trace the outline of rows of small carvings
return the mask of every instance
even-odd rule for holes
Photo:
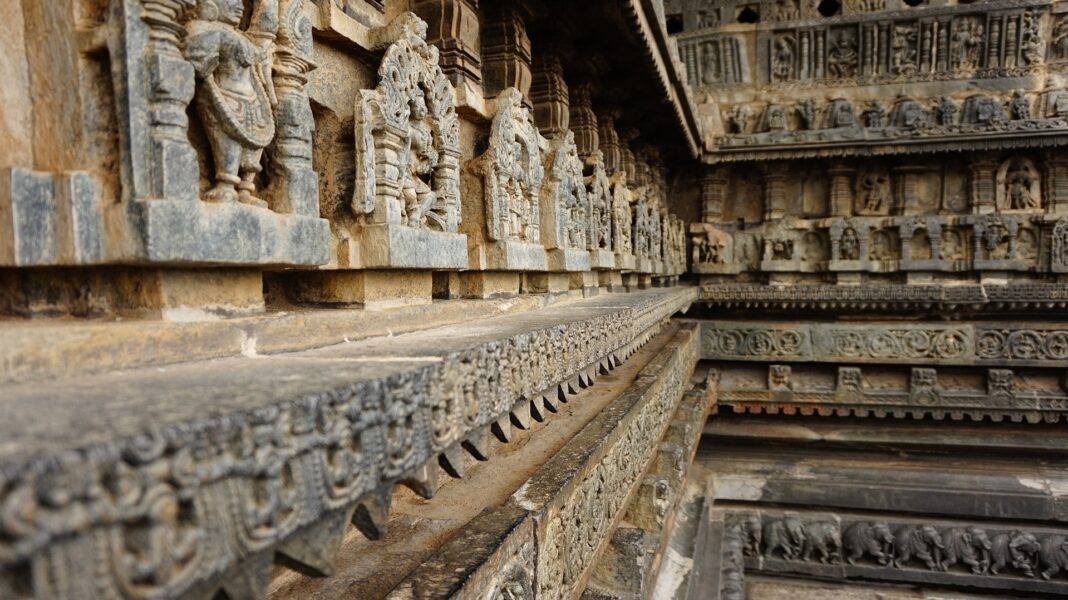
[[[1068,586],[1064,579],[1068,563],[1068,531],[1026,524],[977,522],[889,515],[862,515],[816,512],[793,512],[761,508],[749,510],[730,509],[725,520],[733,538],[739,540],[747,569],[774,572],[798,572],[827,577],[877,579],[965,585],[1020,591],[1064,592]]]
[[[1060,128],[1028,132],[1005,132],[991,131],[983,135],[963,135],[958,138],[941,137],[923,138],[918,136],[910,138],[837,141],[816,144],[750,145],[725,145],[717,148],[717,152],[705,159],[711,164],[768,160],[882,156],[999,150],[1049,148],[1060,147],[1068,143],[1068,137]]]
[[[997,77],[1029,72],[1047,62],[1054,64],[1068,59],[1063,43],[1064,19],[1049,17],[1048,2],[1026,2],[1016,6],[984,3],[980,12],[976,6],[933,9],[926,15],[915,9],[873,20],[869,17],[843,16],[791,27],[780,24],[733,32],[702,32],[678,37],[680,56],[686,65],[690,82],[694,87],[746,83],[724,68],[726,60],[748,62],[745,49],[754,41],[758,48],[760,82],[787,83],[800,81],[839,85],[902,82],[942,79]]]
[[[702,356],[707,359],[764,360],[787,359],[804,361],[835,360],[897,363],[921,359],[963,364],[982,363],[1007,364],[1068,365],[1068,327],[1056,324],[903,324],[873,323],[862,325],[835,323],[801,324],[718,321],[702,321]]]
[[[621,516],[627,501],[637,487],[643,474],[655,456],[658,440],[662,438],[681,400],[698,358],[696,336],[686,333],[675,347],[670,357],[658,357],[659,364],[649,365],[638,378],[648,386],[638,404],[631,408],[624,424],[611,434],[612,440],[590,458],[591,463],[577,485],[567,487],[562,497],[557,497],[539,529],[537,597],[559,599],[573,597],[577,586],[593,563],[595,556],[609,540],[609,534]]]
[[[1004,395],[992,395],[980,393],[958,393],[930,390],[925,393],[905,391],[857,390],[725,390],[720,392],[718,401],[725,405],[754,403],[784,405],[814,405],[840,407],[844,405],[855,405],[892,410],[899,408],[942,409],[960,409],[984,411],[1053,411],[1063,413],[1068,410],[1068,394],[1040,394],[1025,392],[1011,392]]]
[[[532,397],[612,352],[620,351],[679,308],[674,300],[640,317],[627,312],[514,336],[448,357],[444,362],[372,382],[358,383],[287,403],[171,427],[61,456],[45,456],[29,464],[5,465],[0,482],[0,507],[9,517],[0,526],[0,563],[4,570],[38,568],[74,557],[84,541],[103,537],[114,540],[113,554],[100,556],[100,563],[84,563],[85,576],[106,572],[95,584],[101,589],[116,590],[135,585],[172,596],[243,558],[268,549],[329,511],[345,507],[384,484],[398,480],[474,430],[507,413],[518,398]]]
[[[700,302],[749,304],[754,303],[785,304],[801,304],[824,303],[830,306],[867,303],[883,305],[905,304],[928,305],[947,304],[962,305],[1001,304],[1009,303],[1059,306],[1068,301],[1068,288],[1061,284],[1032,282],[1003,285],[961,284],[951,286],[916,284],[866,284],[861,286],[821,285],[772,286],[760,284],[730,283],[711,283],[701,286]]]
[[[873,218],[859,217],[792,221],[790,227],[766,226],[760,229],[732,232],[708,225],[691,227],[693,271],[699,273],[737,273],[749,271],[855,272],[936,271],[957,272],[986,269],[1060,273],[1068,271],[1068,217],[1053,222],[1051,216],[1025,212],[1006,211],[987,215]],[[1030,188],[1038,184],[1037,179],[1028,179]]]

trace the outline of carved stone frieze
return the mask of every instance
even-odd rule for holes
[[[550,141],[544,159],[545,179],[540,193],[541,241],[549,253],[549,269],[553,271],[585,271],[590,269],[589,238],[592,232],[590,219],[592,207],[587,192],[583,170],[583,165],[574,142],[574,134],[568,130]]]
[[[742,550],[746,572],[808,575],[845,580],[854,579],[967,586],[981,589],[1043,593],[1063,593],[1066,584],[1062,574],[1068,566],[1068,544],[1065,532],[1059,529],[992,522],[919,520],[893,515],[875,517],[815,511],[785,512],[769,509],[745,510],[724,508],[714,510],[730,526],[724,530],[725,543],[720,548],[725,554]],[[721,563],[732,564],[735,560],[724,555]],[[721,593],[720,598],[734,597]]]
[[[61,598],[122,595],[133,587],[162,597],[241,584],[242,578],[217,579],[232,568],[245,568],[253,580],[275,552],[295,552],[287,544],[328,521],[342,532],[350,514],[365,533],[376,534],[394,482],[407,481],[428,495],[434,492],[422,469],[442,452],[512,416],[527,424],[532,410],[542,411],[542,396],[558,399],[559,386],[590,382],[597,369],[623,358],[647,340],[665,319],[693,299],[691,294],[676,291],[635,297],[626,309],[612,308],[560,322],[558,313],[542,328],[505,328],[497,338],[446,344],[431,340],[422,351],[413,347],[419,334],[349,345],[332,357],[339,348],[327,348],[288,358],[241,365],[246,359],[126,373],[120,386],[102,382],[83,390],[104,395],[79,400],[57,390],[27,389],[5,391],[10,421],[16,423],[42,408],[43,397],[72,406],[91,406],[94,418],[82,419],[81,439],[68,437],[59,450],[41,445],[61,437],[27,429],[4,460],[0,507],[20,517],[0,527],[2,582],[16,581],[34,595]],[[141,423],[128,420],[115,432],[120,416],[138,401],[156,402],[169,386],[159,378],[178,377],[182,411]],[[445,337],[460,341],[459,329]],[[421,359],[412,352],[435,354]],[[107,433],[94,432],[97,422]],[[349,366],[338,372],[339,360]]]
[[[917,324],[898,325],[876,322],[863,325],[830,322],[797,324],[726,321],[702,321],[702,352],[705,359],[766,361],[786,359],[801,361],[848,361],[862,363],[900,364],[927,360],[932,364],[989,364],[1058,366],[1068,358],[1068,330],[1056,324],[1005,323]]]

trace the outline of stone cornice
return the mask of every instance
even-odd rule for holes
[[[327,568],[317,561],[323,536],[334,539],[350,518],[369,536],[381,527],[393,484],[406,483],[424,495],[433,495],[435,462],[455,460],[460,446],[484,459],[487,436],[509,437],[512,425],[548,417],[561,394],[592,384],[597,373],[611,368],[645,342],[668,317],[692,303],[696,290],[684,289],[609,296],[573,303],[542,313],[517,315],[275,357],[226,359],[47,383],[5,386],[5,443],[0,450],[0,510],[9,517],[0,522],[0,567],[4,581],[19,581],[39,597],[76,598],[125,595],[132,588],[164,598],[224,589],[233,597],[252,595],[264,587],[275,552],[319,572]]]

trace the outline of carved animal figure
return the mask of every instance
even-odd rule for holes
[[[846,559],[852,564],[865,555],[869,555],[882,565],[887,565],[892,559],[894,537],[886,523],[882,522],[857,522],[848,528],[844,535],[844,545],[846,552]]]
[[[795,517],[787,517],[783,519],[772,521],[764,526],[762,536],[765,543],[765,556],[771,558],[777,549],[781,551],[783,558],[790,560],[796,558],[802,551],[806,537],[803,524]]]
[[[897,530],[894,541],[895,553],[894,566],[901,568],[914,557],[923,561],[928,569],[935,570],[941,563],[941,553],[945,546],[939,533],[934,527],[928,526],[917,527],[905,526]]]
[[[833,522],[808,522],[804,526],[805,538],[803,544],[802,560],[811,561],[814,552],[818,552],[820,562],[827,563],[833,563],[840,562],[841,558],[842,539],[838,525]]]
[[[941,563],[942,570],[947,570],[952,566],[960,562],[969,567],[974,574],[980,574],[986,571],[990,561],[989,555],[991,548],[991,542],[985,530],[975,527],[954,527],[945,531],[943,536],[944,550],[944,558]]]
[[[1043,569],[1040,573],[1043,579],[1050,579],[1063,569],[1068,569],[1068,539],[1062,535],[1051,535],[1042,539],[1039,551],[1040,562]]]
[[[1034,535],[1016,530],[1008,534],[1004,533],[996,535],[993,539],[990,554],[989,572],[996,575],[1007,565],[1020,570],[1028,577],[1034,577],[1034,568],[1037,564],[1040,543]]]

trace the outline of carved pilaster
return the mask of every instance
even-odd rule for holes
[[[786,211],[786,189],[788,176],[781,166],[773,163],[765,169],[763,176],[765,196],[765,207],[764,220],[769,221],[784,218]]]
[[[896,180],[894,185],[895,197],[894,206],[890,206],[890,214],[915,214],[924,212],[925,208],[923,204],[924,200],[919,186],[921,174],[927,170],[924,166],[900,166],[893,171]]]
[[[702,179],[702,220],[707,223],[716,223],[722,220],[723,205],[726,199],[727,189],[729,180],[727,172],[722,169],[709,169]]]
[[[540,52],[534,62],[530,92],[530,98],[534,108],[535,121],[543,135],[552,138],[569,130],[569,92],[559,54],[552,52]]]
[[[480,30],[478,10],[478,0],[415,0],[410,9],[428,23],[427,41],[440,49],[440,66],[453,85],[459,85],[462,78],[467,78],[475,82],[482,81]]]
[[[970,166],[970,177],[971,205],[973,214],[980,214],[994,212],[996,204],[996,177],[998,166],[997,161],[981,158],[974,161]]]
[[[853,196],[853,182],[855,169],[839,165],[827,170],[831,180],[830,189],[830,195],[831,215],[847,217],[852,215],[854,201]]]
[[[602,110],[596,114],[598,129],[598,145],[604,157],[605,169],[610,176],[624,170],[622,148],[619,135],[616,129],[614,112]]]
[[[482,30],[482,73],[486,98],[495,97],[505,89],[513,87],[518,89],[524,97],[528,97],[531,87],[532,76],[531,69],[531,45],[525,20],[527,16],[522,8],[513,3],[509,2],[501,5],[494,4],[484,7]]]

